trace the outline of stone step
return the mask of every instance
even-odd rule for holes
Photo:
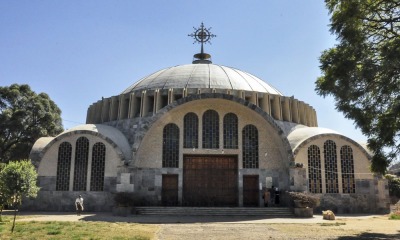
[[[292,212],[289,208],[239,208],[203,207],[135,207],[136,214],[145,215],[168,215],[191,216],[255,216],[278,217],[292,217],[294,216]]]

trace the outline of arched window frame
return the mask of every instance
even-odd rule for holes
[[[320,149],[319,147],[315,145],[311,145],[308,149],[308,165],[309,185],[309,192],[314,193],[322,193],[322,186],[321,165],[321,156]]]
[[[202,131],[202,147],[205,149],[219,149],[219,117],[218,113],[214,110],[208,110],[203,114]]]
[[[353,151],[351,147],[347,145],[343,146],[342,146],[340,151],[341,161],[342,181],[342,185],[343,193],[355,193],[355,187],[354,170],[354,166]]]
[[[245,126],[242,131],[242,144],[243,164],[243,168],[258,168],[259,166],[259,154],[258,143],[259,145],[258,136],[258,130],[255,126],[250,124]]]
[[[59,145],[58,152],[57,168],[56,183],[56,191],[69,191],[71,163],[72,155],[72,145],[68,142],[63,142]]]
[[[339,192],[338,185],[338,174],[337,159],[336,144],[335,142],[331,140],[327,140],[324,144],[324,148],[325,170],[326,192],[327,193],[337,193]]]
[[[195,113],[191,112],[187,113],[184,117],[184,135],[183,133],[184,141],[184,148],[198,148],[198,124],[199,120],[197,115]]]
[[[179,166],[179,128],[176,124],[170,123],[165,126],[163,130],[163,148],[162,167],[167,168],[178,168]]]
[[[103,191],[104,189],[105,164],[106,151],[106,147],[103,143],[99,142],[98,142],[93,145],[92,152],[91,176],[90,185],[90,191]]]
[[[87,178],[88,162],[89,144],[89,140],[85,137],[81,137],[76,140],[75,158],[74,176],[73,187],[73,191],[86,191]]]
[[[233,113],[228,113],[224,116],[223,123],[223,127],[224,147],[226,149],[237,149],[238,147],[238,117]]]

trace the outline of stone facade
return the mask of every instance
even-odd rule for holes
[[[38,168],[40,191],[37,199],[26,201],[25,208],[39,210],[66,211],[74,211],[74,199],[81,194],[85,200],[85,210],[90,211],[110,211],[114,205],[113,195],[118,192],[132,192],[140,205],[163,205],[163,176],[170,175],[177,176],[177,205],[181,205],[184,193],[185,156],[204,156],[210,158],[221,156],[230,156],[237,160],[237,188],[237,206],[244,206],[247,192],[244,180],[244,176],[258,176],[258,182],[252,192],[257,198],[256,206],[264,206],[261,197],[262,189],[274,187],[279,187],[281,194],[280,206],[290,206],[287,191],[310,191],[309,146],[316,146],[320,148],[321,182],[321,205],[319,210],[331,209],[340,213],[386,212],[388,199],[387,182],[369,172],[370,155],[363,147],[349,138],[337,133],[318,128],[315,110],[307,104],[293,98],[256,90],[200,88],[181,88],[161,89],[154,83],[154,89],[135,89],[135,85],[121,95],[103,99],[90,106],[88,110],[87,124],[73,128],[54,138],[44,138],[37,141],[32,149],[31,158]],[[342,145],[351,148],[354,186],[354,193],[345,193],[342,186],[342,172],[340,157],[337,162],[337,193],[328,193],[324,166],[327,164],[323,152],[324,145],[328,140],[336,143],[336,155],[340,156]],[[167,167],[163,165],[165,141],[164,130],[169,123],[175,125],[179,131],[178,159],[176,167]],[[214,148],[203,147],[202,143],[205,130],[202,117],[210,109],[218,115],[219,146]],[[245,142],[243,132],[246,126],[253,126],[257,131],[257,168],[244,167],[244,148]],[[198,116],[198,139],[199,143],[197,147],[184,147],[184,118],[189,112]],[[237,147],[224,149],[224,138],[231,136],[224,133],[224,117],[229,113],[237,117]],[[77,141],[82,138],[87,140],[87,147],[80,146]],[[99,153],[95,148],[96,143],[104,147],[104,152]],[[66,154],[62,155],[62,144],[69,144]],[[211,81],[213,76],[207,75],[201,81]],[[96,188],[94,182],[102,185],[101,190]],[[67,166],[64,171],[60,166],[63,164]],[[76,184],[84,180],[84,184]],[[100,160],[104,157],[104,163]]]

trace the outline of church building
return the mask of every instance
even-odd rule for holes
[[[215,36],[202,25],[191,36],[201,44],[201,53],[196,54],[192,64],[180,65],[159,70],[137,81],[117,95],[99,99],[88,107],[86,124],[69,129],[55,137],[40,138],[34,145],[30,156],[38,171],[40,191],[37,198],[24,203],[24,208],[53,211],[74,211],[74,198],[81,194],[85,201],[85,211],[111,211],[114,204],[113,197],[117,192],[132,192],[141,204],[152,206],[190,206],[263,207],[262,191],[273,186],[279,189],[281,199],[279,207],[288,207],[288,191],[306,191],[320,196],[321,209],[330,209],[340,213],[378,213],[388,211],[389,201],[387,182],[381,177],[370,172],[371,154],[365,146],[333,130],[318,127],[317,113],[311,105],[293,97],[284,96],[281,92],[261,79],[245,71],[211,63],[211,56],[203,51],[203,44]]]

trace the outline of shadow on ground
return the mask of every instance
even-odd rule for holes
[[[131,215],[126,217],[122,217],[109,215],[108,216],[103,214],[96,215],[86,216],[80,220],[87,221],[96,221],[119,222],[141,223],[152,224],[171,224],[176,223],[180,224],[191,223],[207,223],[230,222],[239,222],[254,221],[266,219],[266,216],[252,216],[248,217],[242,216],[226,216],[228,217],[220,216],[158,216],[136,215]]]
[[[346,236],[338,237],[337,240],[351,240],[368,239],[372,239],[387,240],[400,239],[400,233],[398,234],[392,234],[374,233],[364,232],[360,234],[355,236]]]

